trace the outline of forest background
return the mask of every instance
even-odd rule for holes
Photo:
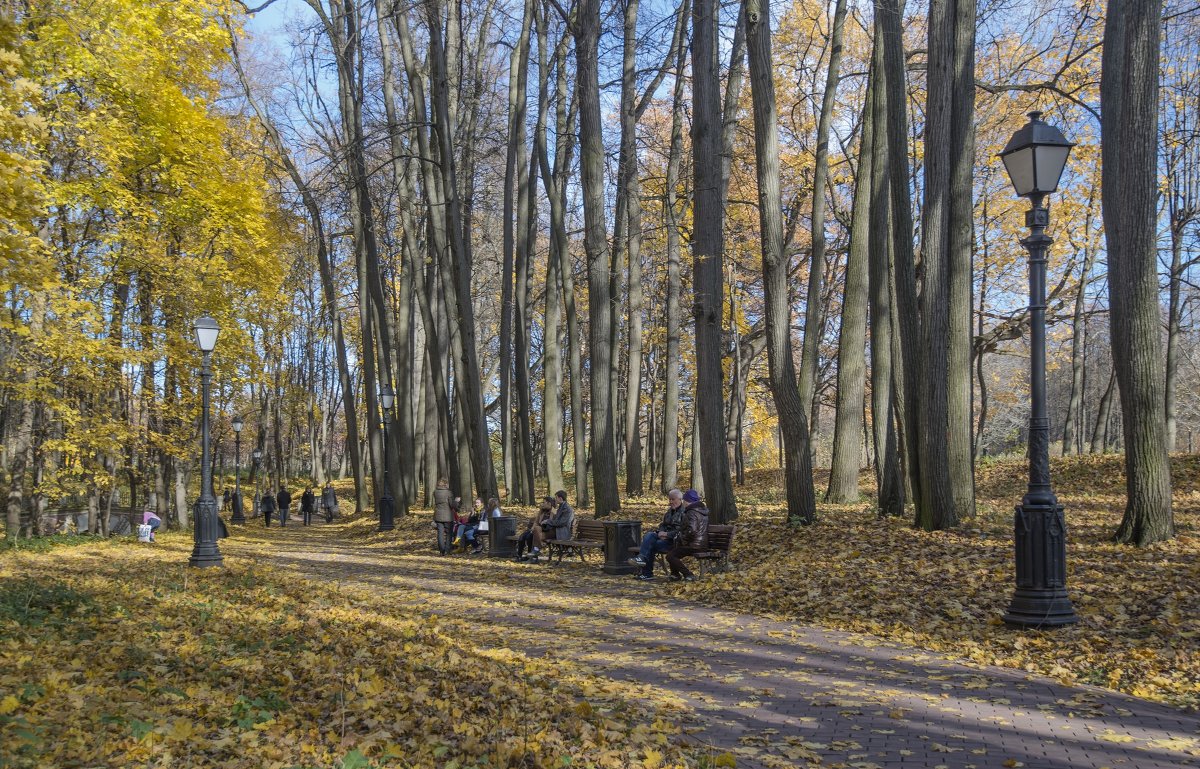
[[[602,516],[630,499],[686,482],[704,491],[719,521],[737,517],[735,489],[750,468],[786,466],[787,518],[810,523],[817,511],[812,466],[831,467],[828,502],[858,500],[860,468],[874,469],[879,511],[941,529],[973,516],[975,464],[1024,451],[1029,407],[1024,209],[995,155],[1034,109],[1077,142],[1051,209],[1049,393],[1055,453],[1125,452],[1130,494],[1119,538],[1143,544],[1172,535],[1167,451],[1193,451],[1200,422],[1197,358],[1198,79],[1197,10],[1183,3],[1061,1],[791,2],[600,3],[292,0],[253,7],[227,0],[38,0],[4,3],[0,39],[0,289],[0,428],[9,538],[55,530],[55,510],[87,509],[89,529],[106,532],[112,509],[152,506],[173,526],[188,526],[199,452],[199,360],[190,323],[205,313],[218,319],[213,433],[216,476],[227,480],[234,466],[232,416],[247,420],[241,467],[269,489],[294,479],[350,478],[360,512],[382,492],[384,452],[379,390],[393,387],[388,477],[402,512],[422,503],[443,474],[456,491],[525,503],[559,487]],[[1142,165],[1113,181],[1100,159],[1111,145]],[[1110,66],[1108,90],[1101,87],[1108,54],[1141,66]],[[1131,221],[1151,234],[1130,246]]]

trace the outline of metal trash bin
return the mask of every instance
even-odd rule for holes
[[[489,539],[489,549],[488,556],[496,558],[510,558],[516,555],[516,542],[510,538],[516,535],[516,524],[517,518],[513,516],[502,516],[489,519],[488,535]]]
[[[642,535],[641,530],[642,522],[635,520],[613,521],[605,519],[605,560],[602,570],[605,574],[618,575],[634,574],[641,568],[629,561],[629,549],[640,544]]]

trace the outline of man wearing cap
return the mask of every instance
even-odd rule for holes
[[[660,525],[643,536],[639,554],[631,560],[642,567],[642,572],[635,577],[640,580],[652,580],[655,556],[659,553],[665,553],[673,548],[683,521],[684,504],[682,492],[678,489],[671,489],[668,493],[668,508]]]

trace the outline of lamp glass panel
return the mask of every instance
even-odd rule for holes
[[[1053,192],[1057,189],[1071,146],[1051,145],[1037,147],[1037,162],[1036,166],[1037,178],[1037,191],[1045,193]]]
[[[1034,159],[1034,146],[1028,146],[1001,156],[1008,174],[1018,196],[1026,196],[1035,190]]]
[[[244,426],[243,420],[239,417],[232,420],[232,427],[235,433],[240,433]]]
[[[202,351],[207,352],[211,352],[215,347],[219,332],[219,328],[216,323],[212,318],[205,317],[197,320],[194,325],[194,330],[196,338],[197,344]]]

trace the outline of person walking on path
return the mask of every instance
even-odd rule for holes
[[[263,513],[265,526],[270,528],[272,516],[276,508],[276,501],[269,489],[262,495],[260,502],[260,507]]]
[[[276,499],[279,508],[280,526],[286,527],[289,510],[292,498],[290,493],[285,486],[280,488]]]
[[[683,496],[684,508],[679,536],[675,540],[676,544],[666,555],[670,571],[670,579],[674,580],[695,581],[695,575],[682,563],[682,558],[707,549],[708,522],[709,512],[695,489],[689,489]]]
[[[231,490],[227,487],[226,487],[223,494],[221,510],[224,511],[229,509],[231,504],[232,494]]]
[[[683,523],[684,511],[683,493],[678,489],[671,489],[668,493],[668,508],[660,525],[643,536],[639,554],[632,560],[643,569],[636,579],[652,581],[655,557],[659,553],[665,553],[673,549]]]
[[[315,510],[315,496],[311,486],[307,486],[301,497],[301,509],[303,516],[303,526],[310,526],[312,521],[312,516]]]
[[[331,523],[338,511],[338,502],[331,481],[327,481],[321,495],[321,503],[325,510],[325,518],[327,523]]]
[[[440,478],[433,493],[434,507],[434,520],[436,531],[437,548],[441,555],[446,555],[450,552],[451,534],[454,518],[451,509],[451,493],[448,487],[448,479]]]

